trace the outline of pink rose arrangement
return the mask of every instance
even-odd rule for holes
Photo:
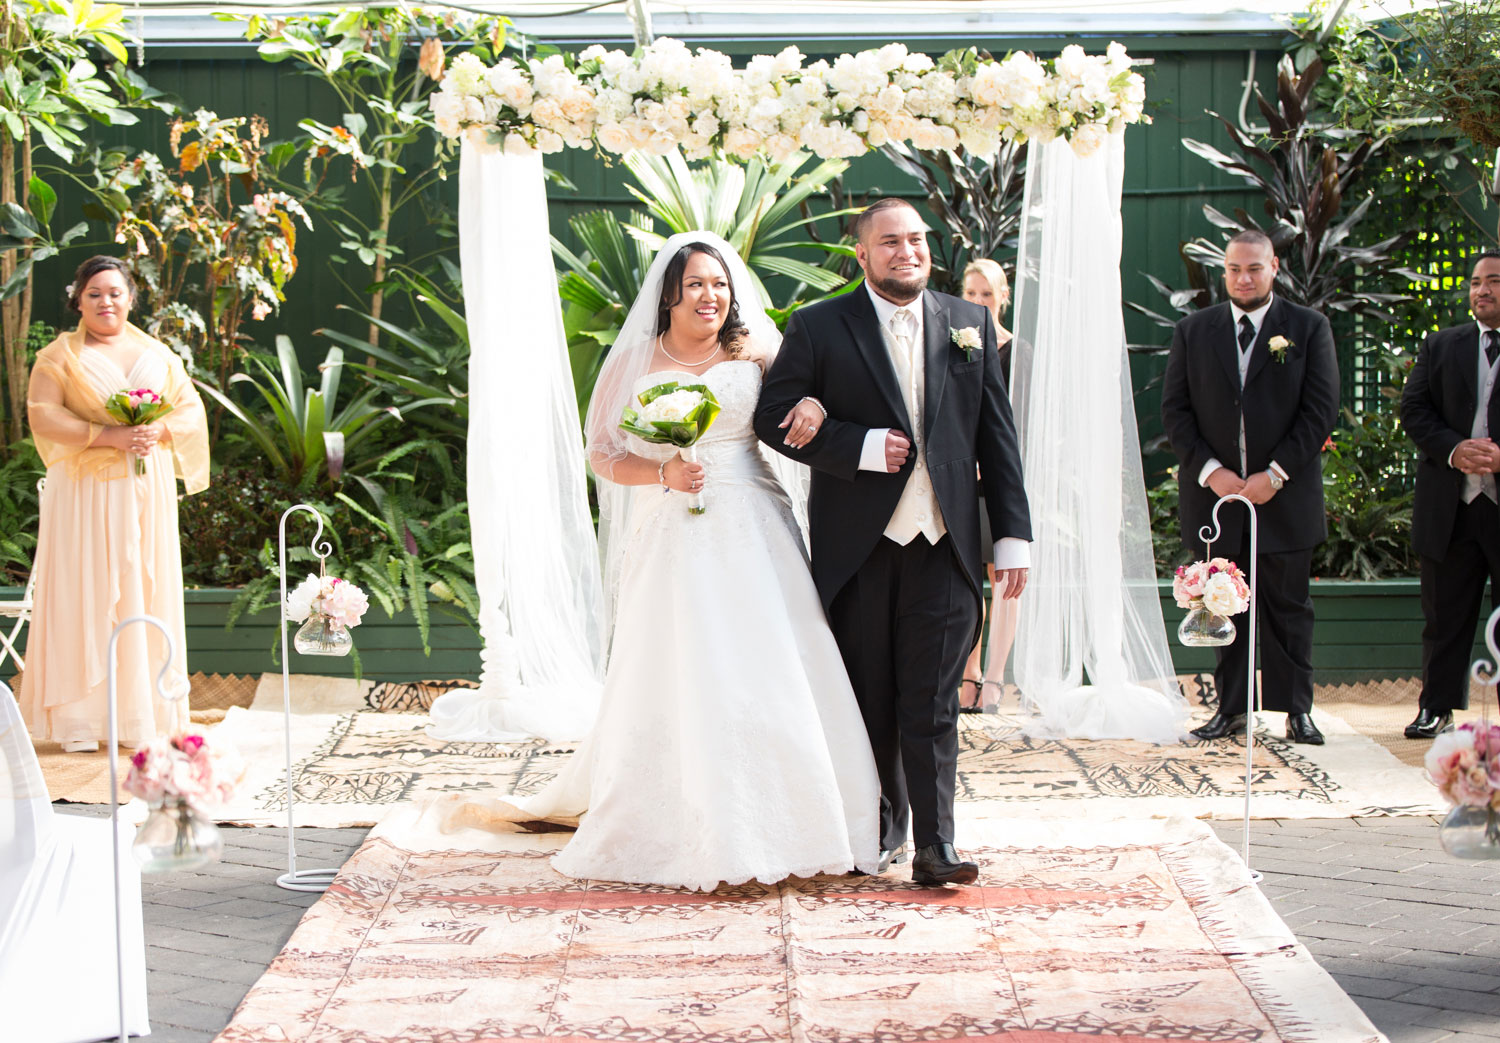
[[[1173,578],[1173,594],[1176,604],[1183,608],[1202,607],[1217,616],[1231,616],[1244,612],[1249,606],[1250,591],[1243,572],[1236,564],[1222,557],[1216,557],[1209,560],[1178,567]]]
[[[160,394],[150,388],[139,388],[119,391],[110,396],[105,403],[106,412],[125,426],[139,426],[152,423],[171,412],[173,408]],[[145,458],[134,457],[134,474],[141,475],[147,474]]]
[[[243,761],[232,746],[211,740],[208,734],[197,730],[190,730],[168,737],[158,737],[137,749],[131,760],[131,767],[124,783],[127,792],[151,804],[180,799],[196,809],[215,806],[230,799],[245,773]]]
[[[358,625],[369,606],[368,597],[360,587],[347,581],[332,577],[310,575],[287,596],[286,611],[288,619],[300,622],[314,615],[325,618],[333,630],[341,630]]]
[[[1449,803],[1500,811],[1500,726],[1481,723],[1466,723],[1435,737],[1425,759],[1425,765],[1429,777]]]

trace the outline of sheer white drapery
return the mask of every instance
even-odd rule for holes
[[[445,694],[431,707],[431,733],[448,740],[497,741],[535,735],[557,741],[582,739],[593,725],[601,688],[604,630],[597,550],[590,514],[575,394],[550,251],[542,156],[484,153],[465,140],[460,165],[460,250],[471,352],[468,493],[484,652],[480,689]]]
[[[1122,317],[1119,267],[1122,239],[1120,206],[1124,161],[1123,135],[1114,133],[1094,156],[1079,157],[1064,140],[1030,146],[1017,269],[1012,391],[1035,534],[1030,580],[1021,600],[1014,669],[1030,714],[1023,724],[1029,734],[1051,737],[1130,738],[1169,743],[1184,738],[1187,708],[1174,679],[1158,595]]]

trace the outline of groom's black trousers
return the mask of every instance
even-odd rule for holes
[[[884,537],[831,604],[828,618],[849,674],[867,728],[881,784],[881,846],[892,851],[906,841],[909,824],[916,847],[954,842],[953,810],[957,759],[958,683],[978,626],[978,602],[946,535],[934,545],[919,535],[904,547]]]
[[[1259,658],[1257,671],[1261,685],[1261,709],[1297,714],[1310,713],[1313,703],[1313,672],[1312,663],[1314,610],[1310,593],[1311,549],[1279,553],[1260,552],[1257,577]],[[1231,715],[1245,713],[1248,691],[1249,613],[1234,617],[1236,636],[1232,645],[1217,649],[1215,683],[1220,695],[1218,712]],[[1230,557],[1249,575],[1250,542],[1247,530],[1238,547],[1231,549]]]

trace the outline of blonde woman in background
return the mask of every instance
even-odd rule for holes
[[[81,321],[39,352],[30,377],[27,414],[38,452],[47,466],[34,567],[37,579],[20,705],[33,736],[59,742],[65,752],[94,752],[107,734],[107,650],[112,629],[123,619],[149,613],[164,622],[174,639],[172,683],[187,684],[183,587],[178,526],[178,478],[190,494],[207,488],[209,477],[208,433],[203,405],[178,355],[128,321],[138,294],[127,266],[114,257],[96,256],[80,265],[67,303]],[[118,643],[118,740],[130,748],[188,724],[187,700],[168,702],[155,696],[154,685],[164,645],[156,628],[136,625],[121,633]],[[149,387],[174,406],[159,422],[125,427],[106,412],[105,402],[116,391]],[[145,461],[144,473],[136,473],[135,460]]]
[[[981,546],[984,550],[991,591],[988,609],[989,627],[989,662],[982,668],[982,642],[976,643],[966,663],[960,694],[960,712],[975,713],[997,705],[1003,692],[1004,673],[1016,632],[1019,612],[1019,598],[998,598],[994,589],[993,544],[983,498],[980,494]],[[970,262],[963,271],[962,295],[965,300],[982,305],[990,310],[996,329],[997,346],[1002,362],[1002,370],[1008,385],[1011,378],[1012,333],[1003,325],[1002,316],[1010,303],[1010,288],[1003,268],[993,260],[982,258]]]

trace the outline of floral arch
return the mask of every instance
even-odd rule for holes
[[[470,53],[454,59],[431,103],[439,131],[460,144],[460,250],[471,343],[470,416],[469,493],[484,661],[480,690],[443,696],[433,707],[434,731],[444,738],[490,740],[529,734],[560,740],[583,738],[595,717],[605,655],[603,603],[573,386],[550,252],[542,155],[571,147],[621,154],[634,150],[783,158],[805,148],[824,158],[857,156],[889,142],[990,155],[1009,139],[1036,142],[1028,169],[1016,295],[1017,363],[1013,392],[1019,420],[1040,425],[1025,451],[1028,487],[1045,534],[1050,519],[1088,519],[1089,529],[1040,548],[1028,591],[1032,620],[1023,606],[1021,645],[1029,649],[1027,689],[1072,699],[1084,666],[1111,703],[1170,684],[1171,670],[1153,575],[1134,576],[1140,555],[1114,551],[1123,533],[1149,541],[1143,487],[1128,471],[1140,462],[1129,398],[1119,291],[1120,199],[1124,126],[1144,120],[1144,83],[1119,43],[1099,57],[1072,45],[1051,61],[1018,52],[996,61],[970,48],[933,59],[897,43],[809,64],[794,46],[736,67],[721,53],[663,38],[633,54],[596,46],[579,53],[485,65]],[[1088,415],[1097,435],[1120,441],[1121,455],[1098,451],[1098,438],[1072,439],[1054,407],[1065,387],[1071,411]],[[1081,345],[1101,358],[1085,381],[1063,364]],[[1032,453],[1080,443],[1094,448],[1085,460],[1058,461]],[[1068,642],[1044,640],[1059,616],[1067,620]],[[1032,475],[1069,478],[1032,489]]]

